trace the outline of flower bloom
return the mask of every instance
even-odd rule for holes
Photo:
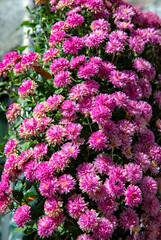
[[[47,130],[46,135],[46,140],[48,141],[49,145],[54,144],[54,145],[59,144],[61,144],[63,142],[65,134],[65,130],[63,126],[59,125],[53,125]]]
[[[74,37],[70,37],[69,39],[65,40],[62,47],[63,47],[63,51],[67,54],[67,53],[74,54],[78,54],[78,50],[80,50],[83,46],[84,48],[84,44],[82,40],[82,39],[76,36]]]
[[[127,230],[131,229],[129,230],[131,230],[135,227],[138,226],[139,222],[139,218],[135,211],[133,209],[129,208],[125,208],[125,209],[120,215],[120,223],[123,227],[124,228]]]
[[[96,214],[95,210],[91,209],[92,210],[86,210],[86,212],[81,214],[79,218],[78,223],[80,227],[83,231],[89,232],[93,230],[97,225],[97,212]]]
[[[76,183],[75,179],[69,174],[63,174],[63,175],[59,177],[58,182],[59,180],[59,193],[61,194],[65,193],[66,194],[70,192],[70,191],[74,189],[74,186]]]
[[[94,229],[93,233],[94,233],[93,235],[96,239],[107,240],[111,238],[114,231],[114,229],[113,225],[110,220],[104,217],[101,217],[98,222],[98,224],[96,228]]]
[[[12,103],[14,104],[10,105],[6,114],[6,115],[8,122],[13,123],[17,117],[19,114],[20,116],[21,110],[21,105],[17,103]]]
[[[35,94],[34,90],[37,86],[37,85],[34,81],[30,80],[25,80],[21,85],[18,90],[18,92],[19,96],[23,99],[30,94],[33,94],[31,95]]]
[[[21,64],[23,67],[24,68],[28,70],[28,69],[32,69],[35,65],[37,65],[39,59],[40,61],[40,55],[38,53],[34,52],[30,52],[28,53],[23,56],[21,60]]]
[[[82,25],[82,24],[84,21],[84,17],[82,15],[75,13],[76,14],[72,14],[72,15],[67,17],[66,22],[67,23],[69,28],[73,28],[73,27]]]
[[[129,185],[126,191],[125,192],[125,205],[128,205],[129,207],[138,206],[138,203],[139,205],[142,201],[142,195],[141,191],[139,187],[134,185]]]
[[[72,82],[72,80],[71,73],[68,71],[60,71],[60,72],[56,74],[53,81],[56,88],[57,87],[65,87]]]
[[[107,148],[107,138],[105,134],[99,131],[92,133],[90,137],[88,143],[89,141],[89,147],[96,150],[96,151],[98,150],[100,150],[98,151],[103,150],[103,148]]]
[[[10,139],[5,145],[4,152],[6,156],[10,156],[12,154],[16,154],[17,153],[17,149],[16,148],[18,145],[19,141],[16,139]]]
[[[18,226],[19,227],[24,227],[25,223],[30,220],[30,209],[31,207],[27,205],[22,205],[24,206],[21,206],[15,211],[14,216],[14,218],[13,216],[15,222]]]
[[[43,58],[43,62],[46,63],[53,59],[59,55],[60,55],[60,53],[59,49],[55,48],[51,48],[46,52],[44,53]]]
[[[50,217],[56,218],[55,217],[59,216],[60,212],[62,212],[62,208],[61,207],[63,206],[62,202],[60,198],[56,196],[52,196],[51,198],[46,199],[44,206],[44,210],[46,214]]]
[[[69,61],[65,58],[57,58],[59,59],[55,59],[53,62],[52,64],[51,62],[50,69],[54,74],[55,74],[59,72],[61,70],[67,70],[69,66]]]
[[[39,219],[38,226],[38,232],[39,236],[44,238],[45,237],[51,236],[53,232],[53,230],[56,230],[57,229],[56,224],[53,218],[48,216],[43,216],[43,217]]]
[[[75,195],[77,194],[74,195],[69,198],[68,197],[68,202],[66,208],[67,206],[67,210],[69,214],[72,218],[76,218],[76,219],[80,217],[78,216],[82,215],[80,214],[86,210],[87,203],[86,205],[85,201],[83,197],[80,196],[82,195]]]

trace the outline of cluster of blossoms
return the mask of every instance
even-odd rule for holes
[[[59,231],[59,226],[63,227],[70,223],[71,228],[66,230],[71,231],[77,240],[106,240],[110,239],[143,240],[154,240],[158,238],[161,222],[160,204],[161,200],[161,178],[160,174],[161,162],[161,148],[160,144],[161,118],[159,111],[161,107],[161,72],[157,62],[159,58],[161,39],[161,20],[157,15],[150,12],[146,13],[121,0],[50,0],[52,12],[56,14],[61,10],[67,20],[55,22],[52,27],[48,41],[50,48],[42,54],[42,62],[39,54],[33,52],[20,56],[13,52],[5,56],[0,66],[0,74],[6,75],[10,70],[16,75],[32,70],[41,75],[34,80],[26,80],[19,86],[18,93],[25,104],[28,99],[37,99],[20,125],[18,131],[19,141],[15,138],[8,141],[5,147],[6,161],[0,184],[0,213],[4,214],[12,201],[11,195],[12,191],[11,182],[17,182],[21,178],[37,187],[36,196],[42,204],[43,209],[35,220],[39,237],[53,237],[55,232]],[[24,227],[32,218],[31,213],[34,206],[26,200],[25,205],[21,204],[14,213],[14,219],[18,227]],[[10,123],[14,122],[18,116],[28,110],[22,105],[15,103],[8,108],[7,118]],[[38,70],[38,60],[52,74],[52,78],[44,78]],[[21,151],[20,145],[23,139],[30,142],[28,149]],[[49,83],[47,91],[42,91],[42,81]],[[51,84],[54,92],[49,95]],[[39,4],[46,1],[35,1]],[[86,17],[90,15],[88,20],[86,24]],[[79,36],[74,35],[78,30]],[[153,49],[151,54],[149,48]]]

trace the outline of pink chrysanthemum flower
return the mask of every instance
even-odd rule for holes
[[[57,87],[65,87],[72,82],[72,80],[71,73],[68,71],[60,71],[60,72],[56,74],[53,81],[56,88]]]
[[[98,224],[96,228],[94,229],[93,234],[94,238],[104,240],[109,240],[111,238],[114,231],[114,229],[113,225],[110,220],[104,217],[101,217],[98,222]]]
[[[110,96],[113,97],[114,101],[116,106],[120,107],[124,107],[127,106],[129,101],[128,102],[129,99],[127,95],[124,93],[119,91],[114,93]]]
[[[72,37],[68,38],[70,39],[65,40],[62,46],[63,47],[63,51],[67,54],[67,53],[74,54],[78,54],[78,50],[80,50],[83,46],[84,48],[84,43],[82,39],[76,36]]]
[[[18,62],[14,67],[13,72],[15,76],[19,76],[19,74],[23,73],[27,70],[25,69],[24,68],[20,62]]]
[[[102,0],[87,0],[85,3],[85,7],[92,12],[94,12],[96,14],[103,11],[101,10],[104,9],[104,5]]]
[[[125,205],[128,205],[130,207],[138,206],[138,203],[139,205],[142,201],[142,193],[139,187],[134,185],[130,185],[127,188],[126,192],[125,190]]]
[[[6,115],[8,122],[13,123],[17,117],[19,114],[20,116],[21,110],[21,105],[17,103],[12,103],[14,104],[10,105],[6,114]]]
[[[33,110],[33,117],[35,118],[46,117],[46,111],[47,113],[49,109],[46,101],[42,102],[41,102],[37,104]]]
[[[29,180],[31,182],[35,181],[36,179],[36,174],[37,162],[32,160],[29,161],[25,164],[23,169],[24,173],[24,175],[28,181]]]
[[[89,174],[94,175],[96,174],[93,164],[89,163],[82,163],[84,164],[80,164],[77,168],[77,172],[76,176],[78,180],[83,177]]]
[[[76,180],[69,174],[63,174],[63,175],[59,177],[58,182],[59,180],[59,190],[58,190],[60,194],[66,193],[64,194],[67,194],[68,193],[75,188],[74,185],[76,184]]]
[[[48,141],[49,145],[51,145],[54,144],[52,145],[61,144],[64,140],[65,132],[65,128],[63,126],[59,125],[53,125],[47,130],[46,135],[46,140]]]
[[[142,208],[147,214],[153,217],[156,217],[160,211],[160,202],[158,198],[154,195],[152,193],[152,195],[147,197],[147,196],[144,198],[144,202]]]
[[[13,51],[11,52],[7,52],[9,53],[5,54],[2,60],[3,61],[8,60],[13,64],[15,64],[17,61],[18,60],[22,58],[23,57],[16,52],[17,51]]]
[[[37,65],[37,64],[40,59],[40,55],[36,52],[30,52],[26,54],[22,57],[21,62],[21,64],[23,67],[24,68],[28,70],[28,69],[32,69],[33,67]]]
[[[88,234],[83,234],[79,235],[77,239],[75,240],[95,240]]]
[[[24,206],[20,206],[15,212],[14,215],[13,219],[14,217],[14,221],[18,226],[19,227],[24,227],[25,223],[30,220],[30,209],[31,207],[27,205],[22,205]]]
[[[112,158],[108,156],[103,154],[99,154],[95,159],[93,163],[94,165],[94,166],[99,173],[101,174],[105,173],[103,174],[108,174],[108,173],[110,169],[113,164],[112,162]]]
[[[82,191],[82,192],[86,192],[90,195],[94,195],[96,192],[97,191],[99,190],[101,185],[99,176],[95,174],[87,174],[85,175],[84,173],[84,177],[83,175],[79,180],[79,186]]]
[[[14,176],[16,172],[17,169],[18,171],[17,166],[17,162],[18,156],[15,154],[11,155],[9,155],[7,159],[6,160],[6,161],[4,165],[4,171],[9,174],[9,175]]]
[[[90,114],[90,116],[92,120],[97,122],[98,124],[102,124],[106,122],[110,119],[112,115],[110,109],[104,105],[100,104],[97,104],[100,102],[95,100],[95,106],[91,109]]]
[[[51,28],[51,34],[52,34],[58,31],[63,31],[61,30],[65,31],[67,27],[67,23],[66,25],[65,21],[59,21],[55,23]]]
[[[17,152],[16,146],[17,147],[19,143],[20,142],[16,139],[11,139],[5,144],[4,151],[4,152],[6,156],[10,156],[12,154],[16,154]]]
[[[97,65],[93,63],[87,62],[80,66],[77,72],[77,74],[79,78],[90,79],[90,77],[92,77],[96,74],[98,73],[99,69]]]
[[[84,41],[86,46],[89,47],[94,47],[98,48],[101,43],[107,39],[108,35],[107,31],[104,31],[102,30],[97,29],[95,30],[89,34],[90,35],[86,37],[85,41]]]
[[[86,210],[86,212],[81,214],[79,218],[78,223],[81,229],[84,231],[88,232],[93,231],[93,230],[97,225],[97,212],[96,214],[95,210],[91,209],[92,210]]]
[[[68,11],[66,14],[68,16],[72,15],[78,12],[82,12],[80,11],[82,10],[80,6],[76,6],[78,7],[75,7]],[[77,4],[76,3],[76,5],[77,5]]]
[[[12,199],[6,194],[5,195],[3,194],[0,198],[0,214],[3,215],[5,214],[7,210],[10,203],[11,203]]]
[[[109,216],[115,211],[118,209],[118,204],[111,195],[108,195],[102,199],[101,198],[99,202],[98,200],[98,207],[101,211],[101,212],[107,216]]]
[[[119,179],[115,177],[113,177],[111,176],[108,180],[107,178],[104,184],[105,187],[108,193],[109,191],[110,193],[113,197],[119,197],[123,195],[125,191],[125,184]]]
[[[66,142],[68,143],[63,144],[61,147],[62,152],[64,156],[67,156],[67,158],[73,157],[72,158],[76,159],[80,151],[79,146],[79,145],[74,143],[74,144],[70,142]]]
[[[113,168],[112,166],[109,172],[109,176],[110,178],[114,178],[121,181],[121,182],[125,183],[126,182],[125,173],[125,169],[121,166],[123,165],[120,165],[116,164],[118,165],[113,165]]]
[[[95,20],[93,21],[90,26],[91,30],[93,31],[97,29],[100,29],[104,31],[109,31],[110,30],[110,26],[109,22],[104,19],[99,18],[101,19]]]
[[[82,63],[86,61],[86,56],[84,55],[78,55],[80,56],[73,57],[70,62],[70,68],[73,69],[80,66]]]
[[[161,163],[161,146],[160,146],[156,144],[155,144],[151,146],[150,145],[149,153],[151,158],[153,162],[160,165]]]
[[[133,209],[129,208],[125,208],[125,211],[124,209],[123,213],[120,214],[120,223],[123,227],[124,228],[126,229],[124,230],[131,230],[135,228],[133,227],[137,227],[139,223],[139,218],[135,211]]]
[[[60,55],[60,50],[56,48],[51,48],[46,52],[44,53],[43,58],[43,62],[46,63],[58,56]]]
[[[65,98],[61,95],[54,94],[54,95],[49,97],[46,102],[48,106],[49,109],[52,110],[52,111],[57,109],[59,105],[64,99]]]
[[[154,180],[155,179],[149,176],[145,176],[142,181],[141,189],[142,189],[143,194],[145,197],[151,195],[155,195],[157,192],[157,182]]]
[[[159,108],[161,108],[161,91],[156,91],[154,94],[155,101],[158,103]]]
[[[39,189],[41,194],[46,197],[52,197],[55,193],[58,190],[59,186],[57,178],[53,176],[51,179],[49,178],[41,180],[40,183]]]
[[[59,72],[61,70],[67,70],[69,66],[69,61],[65,58],[62,57],[62,58],[55,59],[53,62],[52,64],[51,62],[50,69],[54,74],[55,74]]]
[[[53,48],[58,44],[64,41],[65,39],[66,32],[62,30],[58,31],[57,31],[52,34],[49,39],[49,45],[52,49]]]
[[[142,171],[141,167],[137,164],[133,163],[128,163],[130,164],[125,165],[126,176],[127,180],[131,182],[132,184],[136,184],[136,183],[140,182],[140,181],[142,178]]]
[[[130,21],[135,14],[135,12],[132,6],[128,6],[127,4],[120,4],[113,16],[115,17],[115,21],[120,20],[126,21]]]
[[[66,128],[66,138],[69,139],[73,140],[77,138],[80,134],[82,128],[81,124],[75,123],[71,123],[67,125]]]
[[[26,150],[21,153],[17,160],[17,165],[19,170],[23,169],[26,162],[32,158],[33,154],[33,150],[29,149],[30,150]]]
[[[92,133],[88,141],[89,143],[89,147],[96,150],[96,151],[98,150],[100,150],[98,151],[103,150],[103,148],[107,148],[107,138],[105,134],[99,131]]]
[[[82,195],[75,195],[77,194],[74,195],[69,198],[68,197],[68,202],[66,206],[67,207],[67,211],[72,218],[78,219],[81,214],[81,213],[85,211],[87,207],[87,205],[83,197],[80,196]]]
[[[50,163],[56,171],[57,172],[64,171],[65,168],[69,166],[68,165],[70,161],[68,156],[63,153],[63,151],[58,151],[54,153],[53,153],[50,159],[49,160]]]
[[[33,94],[31,95],[35,94],[34,90],[37,86],[37,85],[34,81],[30,80],[25,80],[21,85],[18,90],[18,92],[19,96],[23,99],[30,94]]]
[[[33,149],[34,155],[33,153],[34,158],[40,160],[41,157],[45,155],[46,155],[47,151],[47,149],[48,145],[44,142],[40,143],[36,144],[36,145]]]
[[[84,21],[84,17],[82,15],[75,13],[76,14],[72,14],[72,15],[67,17],[66,22],[68,25],[68,26],[70,29],[76,26],[81,26]]]
[[[39,219],[38,226],[38,232],[39,236],[45,238],[43,237],[48,237],[52,235],[54,229],[55,230],[57,229],[55,221],[52,217],[47,216],[43,216],[43,217]]]
[[[60,212],[62,212],[63,208],[62,210],[63,202],[62,203],[61,198],[56,196],[52,196],[52,197],[47,199],[44,204],[44,210],[46,214],[50,217],[55,218],[59,216]]]
[[[39,181],[45,179],[52,178],[53,176],[53,172],[54,170],[52,166],[48,161],[43,161],[45,162],[38,163],[37,167],[36,168],[36,179]]]
[[[71,100],[69,99],[67,100],[65,100],[61,105],[60,112],[63,116],[68,117],[69,117],[76,113],[78,110],[79,109],[77,104]]]

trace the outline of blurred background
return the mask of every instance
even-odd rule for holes
[[[32,0],[0,0],[0,62],[4,55],[8,52],[21,45],[26,45],[26,28],[19,28],[22,21],[27,20],[28,17],[27,12],[25,9],[26,6],[31,6],[33,2]],[[12,217],[9,213],[4,217],[0,217],[0,240],[22,240],[22,232],[17,232],[15,224],[13,222]],[[161,0],[127,0],[133,5],[140,8],[144,11],[152,11],[157,13],[161,18]],[[4,113],[0,110],[0,142],[6,134],[7,136],[7,123]],[[6,96],[2,96],[0,100],[3,100],[5,104],[8,100]],[[0,164],[3,163],[4,159],[0,159]]]

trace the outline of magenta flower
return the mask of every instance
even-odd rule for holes
[[[65,193],[66,194],[68,193],[76,187],[74,187],[76,183],[76,182],[74,178],[69,174],[63,174],[63,175],[59,177],[58,182],[59,180],[59,193],[61,194]]]
[[[91,209],[92,210],[86,210],[86,212],[81,214],[79,218],[78,223],[81,229],[84,231],[88,232],[93,231],[93,230],[97,225],[97,212],[96,214],[95,210]]]
[[[88,141],[89,143],[89,147],[96,150],[96,151],[98,150],[100,150],[98,151],[103,150],[103,148],[107,148],[107,138],[105,134],[102,132],[99,131],[92,133]]]
[[[13,123],[16,119],[19,114],[20,116],[21,110],[21,105],[17,103],[12,103],[14,104],[10,105],[6,114],[6,115],[8,122]]]
[[[53,230],[56,230],[57,228],[55,221],[52,217],[47,216],[43,216],[43,217],[39,219],[38,226],[38,232],[39,236],[44,238],[45,237],[51,236],[53,232]]]
[[[21,206],[15,211],[14,216],[14,218],[13,216],[15,222],[18,226],[19,227],[24,227],[25,223],[30,220],[30,209],[31,207],[27,205],[22,205],[24,206]]]
[[[74,195],[69,198],[68,197],[68,202],[66,208],[67,206],[67,211],[72,218],[74,218],[78,219],[81,214],[81,213],[85,211],[87,207],[87,205],[83,197],[80,196],[82,195],[75,195],[77,194]]]
[[[125,205],[128,205],[130,207],[138,206],[138,203],[139,205],[142,201],[142,193],[139,187],[134,185],[130,185],[127,188],[126,192],[125,190]]]
[[[127,230],[132,230],[133,228],[138,226],[139,222],[139,218],[135,211],[133,209],[129,208],[125,208],[125,209],[120,215],[120,223],[123,227],[124,228]]]

